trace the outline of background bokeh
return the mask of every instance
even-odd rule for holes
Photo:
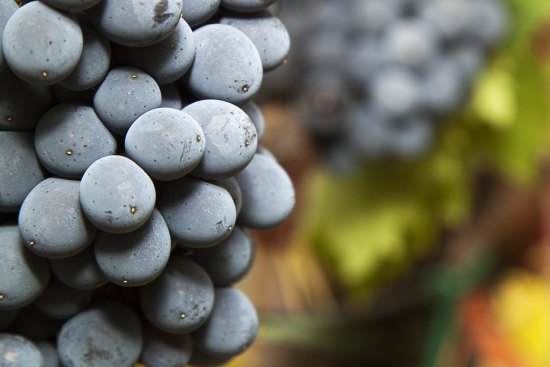
[[[337,127],[341,122],[334,109],[350,109],[343,90],[327,87],[320,109],[303,96],[307,66],[300,54],[312,39],[300,37],[300,28],[324,1],[288,0],[274,7],[289,29],[293,40],[292,50],[284,66],[266,75],[261,105],[266,121],[265,146],[277,157],[295,181],[298,202],[294,214],[281,227],[255,235],[257,246],[256,262],[250,274],[238,286],[248,294],[260,312],[261,324],[258,340],[250,350],[232,362],[230,366],[292,367],[297,366],[407,366],[550,367],[550,61],[550,3],[546,0],[501,0],[509,15],[505,37],[488,52],[485,64],[472,82],[472,90],[457,110],[443,117],[428,150],[402,159],[383,157],[350,163],[348,155],[334,159],[337,146],[328,155],[325,143],[312,131],[308,108]],[[337,12],[347,2],[335,0],[331,3],[324,31],[347,21]],[[344,59],[357,50],[343,48],[337,55]]]

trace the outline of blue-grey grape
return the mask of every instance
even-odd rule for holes
[[[148,222],[135,231],[125,234],[112,234],[104,232],[99,233],[94,244],[97,263],[102,272],[115,284],[132,287],[139,286],[149,283],[159,276],[167,264],[171,248],[171,243],[169,231],[163,218],[159,211],[155,209]]]
[[[119,67],[111,70],[98,88],[93,101],[95,111],[105,125],[114,132],[120,135],[124,135],[133,122],[144,113],[160,106],[162,98],[160,89],[158,85],[152,77],[146,73],[138,69],[129,67]]]
[[[50,318],[64,320],[73,316],[84,309],[92,299],[92,290],[77,290],[67,286],[53,277],[44,291],[36,300],[34,304],[37,310],[38,310]]]
[[[195,330],[205,322],[211,313],[214,302],[214,290],[212,282],[206,271],[189,258],[173,258],[159,278],[141,288],[140,293],[140,302],[143,313],[152,325],[165,332],[177,334],[187,333]]]
[[[159,85],[165,84],[177,81],[185,74],[192,64],[195,54],[195,45],[192,30],[185,20],[180,19],[176,29],[165,39],[151,46],[145,47],[131,47],[115,46],[115,52],[119,60],[125,64],[139,68],[146,72],[154,78]]]
[[[396,67],[382,70],[373,77],[372,82],[368,84],[372,94],[373,101],[379,108],[391,115],[396,117],[403,116],[416,112],[420,109],[420,83],[413,73],[408,69]]]
[[[282,63],[287,56],[290,49],[290,37],[287,30],[281,20],[266,10],[260,12],[249,14],[242,14],[234,13],[223,15],[220,19],[220,23],[232,26],[242,31],[255,45],[260,55],[264,71],[272,70]]]
[[[203,24],[209,20],[216,12],[218,9],[220,4],[220,0],[187,0],[182,2],[182,17],[190,26],[194,28]]]
[[[193,175],[209,179],[217,179],[233,176],[241,171],[250,162],[256,151],[258,139],[255,127],[249,116],[240,108],[230,103],[219,100],[201,100],[187,106],[182,110],[194,118],[203,129],[206,139],[206,151],[202,160],[193,172]]]
[[[91,19],[97,28],[109,39],[121,45],[133,47],[143,47],[152,45],[161,41],[172,33],[176,27],[180,18],[182,6],[182,0],[145,1],[133,0],[103,0],[97,5],[87,11]]]
[[[47,340],[37,340],[35,343],[41,353],[44,360],[43,367],[60,367],[60,364],[55,344],[51,341]]]
[[[179,180],[167,182],[163,187],[157,204],[167,224],[173,239],[188,247],[199,248],[214,246],[229,236],[234,227],[236,218],[236,210],[234,202],[230,194],[222,187],[191,177],[185,177]]]
[[[0,336],[0,366],[5,367],[43,367],[44,361],[41,353],[37,346],[30,340],[20,335],[2,333]]]
[[[239,214],[242,207],[242,193],[238,184],[234,177],[228,177],[230,178],[222,179],[216,181],[218,185],[226,189],[229,193],[233,199],[235,206],[237,215]]]
[[[231,357],[226,357],[226,358],[215,356],[209,355],[201,350],[197,348],[193,348],[193,352],[189,361],[189,365],[196,367],[215,367],[223,365],[227,363],[231,360]]]
[[[64,87],[71,90],[81,91],[89,89],[101,83],[109,69],[111,58],[111,47],[110,42],[99,33],[91,23],[85,14],[81,13],[77,17],[78,21],[83,33],[83,48],[81,57],[75,69],[60,84]]]
[[[20,78],[30,83],[42,85],[49,85],[57,83],[66,78],[76,67],[82,54],[83,38],[81,29],[75,18],[70,14],[59,11],[39,1],[33,1],[17,10],[9,19],[4,30],[2,44],[5,59],[10,69]]]
[[[25,132],[0,131],[0,211],[9,213],[13,212],[17,212],[20,206],[27,195],[34,187],[44,179],[44,173],[38,162],[34,151],[32,134]]]
[[[193,345],[204,352],[206,354],[223,358],[230,357],[241,353],[249,347],[256,338],[258,326],[258,318],[256,310],[250,301],[240,290],[232,288],[220,288],[215,290],[215,300],[212,312],[206,323],[193,334]]]
[[[269,157],[262,155],[256,155],[251,162],[236,178],[242,193],[243,198],[241,211],[238,218],[239,223],[245,226],[255,228],[265,228],[274,226],[278,224],[288,217],[294,206],[295,202],[295,193],[293,185],[288,175],[280,165],[276,161]]]
[[[64,323],[57,340],[58,353],[63,366],[68,367],[86,366],[91,367],[131,367],[138,360],[142,346],[143,340],[142,329],[138,317],[134,311],[127,306],[117,302],[104,300],[96,303],[89,309],[78,314]]]
[[[218,99],[233,103],[244,103],[256,94],[262,82],[263,70],[261,58],[255,46],[247,36],[236,28],[222,24],[211,24],[198,28],[193,32],[195,41],[196,49],[194,62],[185,76],[186,83],[193,94],[202,99]]]
[[[52,271],[56,278],[69,287],[82,290],[89,290],[99,288],[108,282],[107,278],[103,273],[97,264],[93,246],[91,246],[74,256],[62,259],[50,260],[50,266]]]
[[[57,105],[45,113],[38,124],[35,133],[35,150],[40,161],[47,170],[58,176],[69,178],[80,178],[91,164],[102,157],[115,154],[117,149],[117,143],[115,139],[101,121],[91,106],[75,103],[65,103]]]
[[[5,67],[5,63],[3,54],[2,45],[2,37],[5,26],[8,20],[11,16],[18,8],[16,4],[13,0],[0,0],[0,71]]]
[[[0,85],[3,85],[0,89],[0,130],[30,130],[34,129],[43,113],[53,104],[53,97],[49,88],[47,87],[30,84],[18,78],[9,70],[5,70],[0,73]]]
[[[144,328],[144,340],[143,347],[139,361],[150,367],[176,367],[185,366],[191,357],[192,351],[192,344],[190,334],[177,335],[163,332],[145,323]]]
[[[172,180],[180,178],[192,171],[203,159],[208,142],[201,126],[192,116],[179,110],[168,108],[158,108],[147,112],[139,117],[128,130],[125,141],[126,154],[137,163],[152,177],[159,180]]]
[[[194,257],[196,262],[203,267],[209,275],[215,287],[228,286],[235,283],[244,277],[251,267],[254,255],[254,245],[249,234],[248,234],[237,226],[233,231],[230,237],[221,243],[213,247],[204,249],[196,249]]]
[[[249,116],[255,127],[257,134],[257,140],[260,141],[265,131],[265,120],[261,110],[259,106],[253,101],[250,101],[243,105],[239,107]]]
[[[80,207],[79,194],[80,185],[79,181],[56,178],[48,178],[36,186],[25,199],[20,209],[18,222],[21,235],[25,244],[29,250],[43,257],[54,259],[72,256],[85,249],[94,240],[97,230],[85,217]]]
[[[50,269],[46,260],[28,251],[24,244],[17,226],[9,225],[5,226],[0,226],[0,243],[2,247],[1,251],[4,255],[0,257],[0,309],[12,309],[21,308],[31,303],[42,293],[50,279]]]
[[[134,162],[124,156],[107,156],[97,160],[86,170],[80,184],[80,201],[83,212],[90,221],[101,230],[112,233],[127,233],[135,230],[142,226],[152,216],[156,198],[156,191],[153,183],[147,174]]]

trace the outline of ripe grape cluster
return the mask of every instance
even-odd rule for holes
[[[29,1],[0,0],[0,337],[0,365],[6,367],[45,367],[62,366],[129,367],[139,361],[150,367],[205,366],[221,364],[247,349],[256,337],[259,319],[247,296],[233,286],[250,269],[255,249],[248,227],[258,229],[276,226],[288,216],[294,205],[294,189],[288,174],[260,144],[264,128],[262,112],[251,99],[260,88],[264,72],[276,68],[285,58],[291,44],[285,26],[269,11],[273,0],[51,0]]]
[[[438,127],[465,102],[470,88],[487,58],[487,53],[502,39],[507,27],[507,14],[502,0],[312,0],[290,1],[280,16],[288,26],[294,39],[304,47],[294,48],[288,68],[295,66],[294,74],[288,73],[295,81],[291,89],[288,77],[266,81],[266,85],[273,83],[273,91],[292,95],[290,99],[298,101],[307,127],[331,162],[338,166],[359,164],[365,161],[385,159],[405,159],[421,155],[429,149]]]

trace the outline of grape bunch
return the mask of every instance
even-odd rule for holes
[[[296,199],[291,179],[273,156],[260,144],[265,123],[260,109],[252,100],[262,83],[264,73],[283,63],[291,44],[284,24],[272,12],[272,0],[47,0],[28,1],[0,0],[0,333],[0,367],[131,367],[138,361],[150,367],[207,366],[223,364],[249,347],[257,335],[258,321],[256,310],[246,295],[232,286],[250,270],[254,255],[254,245],[250,230],[276,226],[290,214]]]
[[[294,48],[285,71],[287,75],[275,75],[266,77],[266,90],[290,97],[290,101],[297,101],[308,129],[322,152],[335,167],[356,166],[365,162],[392,159],[408,159],[420,156],[429,151],[439,126],[465,102],[473,82],[485,63],[488,53],[503,37],[507,28],[507,13],[502,0],[309,0],[297,1],[289,0],[280,15],[287,25],[295,41],[304,47]]]

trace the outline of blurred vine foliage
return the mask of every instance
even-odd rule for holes
[[[467,105],[447,121],[432,152],[419,160],[402,162],[392,161],[371,163],[352,175],[340,176],[326,169],[319,169],[313,172],[304,191],[308,196],[304,216],[305,220],[300,232],[315,249],[339,279],[352,291],[367,291],[384,279],[404,271],[417,259],[429,250],[441,228],[460,224],[466,221],[470,212],[472,175],[476,168],[490,166],[515,181],[526,182],[534,178],[540,157],[547,149],[550,118],[548,96],[549,70],[536,56],[533,39],[544,21],[550,21],[550,0],[508,0],[511,17],[509,35],[499,49],[495,50],[485,70],[479,77]]]

